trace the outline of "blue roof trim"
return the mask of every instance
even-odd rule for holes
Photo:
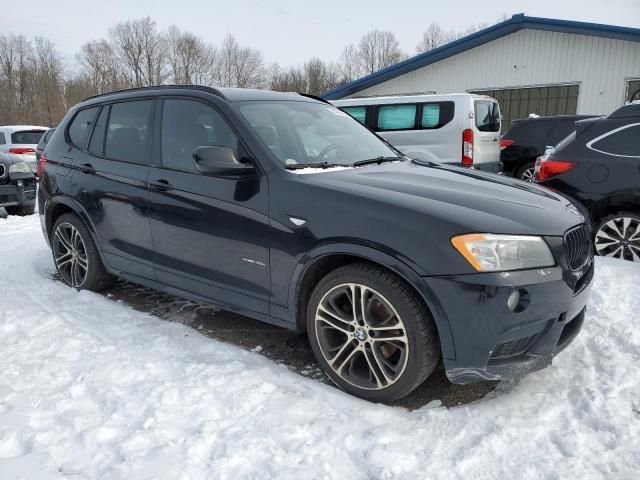
[[[406,60],[322,94],[321,97],[330,100],[339,99],[409,72],[458,54],[515,32],[526,28],[566,33],[570,33],[619,39],[640,42],[640,29],[592,23],[561,20],[536,17],[529,17],[522,14],[516,14],[509,19],[437,48],[410,58]]]

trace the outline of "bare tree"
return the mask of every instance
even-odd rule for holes
[[[167,45],[168,59],[172,81],[177,84],[198,84],[211,85],[214,81],[215,66],[218,59],[218,52],[214,47],[205,43],[202,39],[191,33],[187,32],[182,32],[177,26],[170,26],[167,35]]]
[[[53,43],[49,40],[43,37],[35,37],[34,62],[34,92],[36,99],[36,110],[41,113],[39,117],[44,120],[46,125],[54,125],[66,112],[63,96],[63,71],[62,60]],[[41,119],[38,123],[42,123]]]
[[[338,65],[340,76],[340,83],[348,83],[362,76],[363,72],[358,49],[352,44],[348,44],[341,53],[340,61]]]
[[[240,46],[238,42],[232,35],[228,35],[224,40],[220,49],[217,65],[217,76],[219,85],[227,87],[231,87],[248,88],[252,87],[256,88],[262,86],[264,82],[263,62],[262,55],[259,51],[253,49]]]
[[[404,56],[399,47],[399,43],[392,32],[376,30],[373,30],[362,37],[359,43],[359,56],[363,69],[366,74],[370,74],[397,63],[402,60]]]
[[[127,74],[131,84],[135,87],[147,86],[160,84],[166,79],[166,43],[164,35],[158,31],[156,23],[148,17],[138,20],[128,21],[117,24],[110,32],[113,48],[117,56],[126,68]]]
[[[416,47],[416,52],[421,53],[426,52],[439,47],[456,39],[457,35],[455,31],[450,31],[444,30],[438,23],[431,23],[424,32],[421,40]]]
[[[122,65],[112,45],[107,40],[93,40],[83,45],[80,52],[77,56],[82,68],[81,76],[85,78],[92,90],[92,94],[98,94],[119,89],[128,87],[133,85],[130,81],[125,70],[125,66]]]

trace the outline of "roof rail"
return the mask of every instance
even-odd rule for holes
[[[112,91],[99,94],[85,98],[83,102],[88,100],[110,95],[122,93],[151,90],[168,89],[187,89],[204,91],[218,96],[222,98],[225,98],[221,91],[215,88],[207,86],[190,84],[174,85],[157,85],[153,86],[137,87]]]

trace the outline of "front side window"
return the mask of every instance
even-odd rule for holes
[[[363,124],[367,123],[366,122],[366,106],[353,106],[351,107],[344,107],[341,109]]]
[[[99,107],[93,107],[81,110],[76,114],[68,128],[68,135],[69,139],[72,144],[81,148],[84,148],[87,137],[91,129],[92,124],[98,111]]]
[[[388,105],[380,106],[378,112],[378,130],[403,130],[415,128],[415,121],[417,105],[413,104],[403,104],[401,105]]]
[[[630,157],[640,157],[640,124],[633,124],[613,131],[605,136],[589,143],[588,147],[594,150],[612,155]]]
[[[148,163],[146,144],[150,130],[149,124],[152,105],[152,100],[144,100],[112,104],[108,124],[105,145],[105,157],[109,159],[141,164]]]
[[[500,132],[500,113],[498,103],[490,100],[476,100],[474,103],[474,114],[476,127],[482,132]]]
[[[286,166],[325,163],[344,165],[350,165],[358,161],[382,157],[398,157],[395,152],[366,128],[348,114],[333,106],[321,103],[298,101],[290,101],[272,102],[263,101],[259,102],[243,102],[238,109],[263,142],[278,159]]]
[[[166,99],[163,104],[161,141],[162,149],[162,163],[164,167],[174,169],[186,171],[196,171],[193,157],[193,153],[196,148],[202,146],[223,146],[231,148],[237,153],[238,145],[238,139],[225,120],[212,107],[197,101],[178,99]]]

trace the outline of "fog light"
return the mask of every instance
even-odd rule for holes
[[[520,301],[520,293],[518,290],[514,290],[509,296],[507,301],[507,305],[510,310],[515,311],[515,310],[518,305]]]
[[[19,187],[23,187],[24,184],[22,180],[18,180],[17,182],[17,186]]]

